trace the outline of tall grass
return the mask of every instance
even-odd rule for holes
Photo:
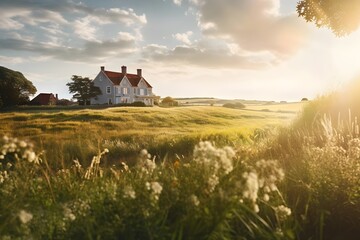
[[[287,208],[277,186],[284,179],[284,174],[275,160],[261,160],[253,163],[241,161],[231,147],[218,148],[209,142],[202,142],[195,147],[192,157],[184,161],[169,162],[165,161],[156,164],[155,159],[145,150],[141,151],[136,163],[132,168],[123,163],[119,166],[104,168],[101,164],[102,158],[109,152],[108,148],[94,156],[90,166],[83,167],[77,160],[70,168],[61,169],[56,172],[49,168],[45,159],[40,160],[40,156],[34,153],[32,148],[26,148],[23,141],[5,137],[2,141],[2,154],[0,200],[0,236],[5,239],[11,238],[30,239],[232,239],[291,239],[294,235],[288,223],[291,210]],[[4,164],[12,160],[12,165]]]

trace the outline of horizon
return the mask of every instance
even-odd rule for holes
[[[220,1],[202,0],[162,0],[142,1],[138,0],[110,1],[58,1],[49,3],[44,0],[31,4],[21,1],[3,0],[0,4],[0,11],[4,17],[0,22],[0,65],[20,72],[35,85],[39,93],[51,93],[58,94],[60,98],[72,99],[66,85],[73,74],[94,79],[102,65],[112,71],[119,71],[122,65],[128,66],[129,73],[135,73],[137,68],[143,69],[143,76],[153,87],[154,93],[162,97],[170,96],[174,98],[209,97],[224,99],[250,99],[266,101],[299,101],[304,97],[311,99],[340,88],[351,80],[360,75],[360,63],[357,59],[357,53],[360,49],[360,29],[345,37],[338,38],[328,29],[320,29],[298,17],[295,11],[297,0]]]

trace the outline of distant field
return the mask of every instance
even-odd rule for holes
[[[144,147],[154,154],[163,157],[169,154],[187,155],[198,141],[203,140],[215,141],[220,145],[235,145],[239,143],[248,141],[255,129],[272,128],[277,125],[289,123],[300,109],[300,105],[284,105],[279,106],[266,106],[267,109],[273,108],[275,112],[261,111],[265,106],[253,106],[247,110],[238,110],[212,106],[197,106],[170,108],[162,108],[158,107],[148,108],[123,107],[106,109],[60,110],[43,108],[37,111],[33,109],[29,112],[23,109],[19,112],[9,112],[0,114],[0,134],[24,138],[34,141],[40,149],[45,149],[45,156],[56,162],[67,163],[76,158],[86,162],[100,149],[106,147],[110,149],[110,160],[133,158]]]
[[[264,104],[260,104],[248,105],[247,104],[246,109],[256,110],[259,111],[263,111],[282,112],[297,113],[301,111],[305,103],[303,102],[296,102],[294,103],[284,103]]]

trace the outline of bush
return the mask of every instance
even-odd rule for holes
[[[246,107],[245,105],[239,102],[235,102],[237,103],[227,103],[223,105],[223,107],[230,108],[238,109],[242,109]]]
[[[140,101],[137,101],[132,103],[129,105],[136,107],[146,107],[146,104],[145,103]]]
[[[172,98],[168,96],[169,97],[165,97],[161,102],[162,105],[165,106],[178,106],[178,102]]]

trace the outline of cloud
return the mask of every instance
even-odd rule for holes
[[[308,27],[293,14],[287,15],[281,15],[279,11],[280,5],[280,0],[188,0],[189,4],[198,12],[196,14],[201,37],[193,41],[190,41],[191,32],[173,34],[172,37],[184,44],[173,48],[157,45],[148,45],[143,51],[143,55],[145,59],[149,59],[168,64],[187,64],[210,68],[214,67],[231,68],[256,69],[277,65],[295,54],[306,43]]]
[[[308,28],[295,14],[283,15],[279,14],[280,0],[224,0],[220,1],[214,0],[199,0],[195,3],[199,9],[198,18],[198,23],[204,35],[215,38],[228,39],[235,42],[243,49],[254,52],[259,51],[269,51],[280,58],[293,55],[298,49],[302,47],[306,39]]]
[[[113,40],[108,40],[100,42],[92,42],[90,41],[86,42],[82,48],[77,48],[43,42],[39,42],[17,39],[14,38],[0,39],[0,50],[28,51],[41,54],[42,57],[47,56],[62,60],[77,62],[88,62],[101,61],[108,57],[115,56],[119,58],[125,57],[132,53],[136,52],[137,50],[135,42],[135,38],[130,38],[126,33],[119,33],[118,37]]]
[[[97,29],[93,23],[94,21],[91,17],[87,16],[87,17],[79,19],[76,19],[73,24],[73,26],[75,34],[77,34],[79,38],[90,41],[97,41],[97,37],[96,33]]]
[[[6,20],[10,20],[24,23],[24,20],[31,21],[24,24],[31,24],[43,21],[54,21],[58,23],[62,23],[67,22],[64,16],[67,13],[73,13],[89,15],[95,17],[104,22],[110,23],[111,22],[123,23],[127,25],[136,24],[146,24],[147,20],[145,14],[137,15],[133,9],[128,9],[112,8],[108,9],[104,8],[93,8],[88,6],[83,3],[76,3],[70,0],[60,0],[54,1],[40,0],[36,1],[20,0],[15,1],[11,0],[0,0],[0,6],[1,12],[13,13],[9,16],[6,16]],[[30,12],[31,16],[27,15],[27,19],[23,14],[19,14],[19,11],[26,11]],[[14,19],[15,16],[25,17],[26,18]]]
[[[188,31],[184,33],[177,33],[172,35],[174,39],[175,39],[187,45],[190,45],[191,43],[190,39],[189,39],[193,34],[193,32],[192,31]]]
[[[182,0],[173,0],[174,4],[180,6],[181,6],[182,2]]]
[[[214,45],[210,46],[208,42],[203,42],[190,46],[178,46],[172,49],[162,45],[152,44],[145,47],[142,52],[145,60],[148,59],[148,60],[166,63],[167,66],[189,65],[208,68],[236,68],[240,67],[244,69],[257,69],[265,67],[275,63],[275,59],[271,60],[272,57],[265,52],[252,55],[244,54],[233,54],[231,50],[227,45],[219,46]]]
[[[0,49],[4,50],[23,51],[27,51],[40,54],[43,56],[70,61],[79,61],[88,62],[91,60],[102,59],[108,56],[124,56],[137,51],[136,43],[142,40],[141,29],[147,22],[145,14],[138,14],[132,9],[92,7],[80,2],[80,4],[71,0],[59,0],[55,1],[39,0],[35,1],[21,0],[0,0],[0,13],[2,17],[0,20],[0,40],[1,44]],[[104,25],[109,25],[110,31],[100,31],[107,27]],[[129,28],[130,33],[119,29]]]
[[[19,57],[15,57],[1,56],[0,54],[0,62],[10,64],[18,64],[24,62],[24,59]]]

